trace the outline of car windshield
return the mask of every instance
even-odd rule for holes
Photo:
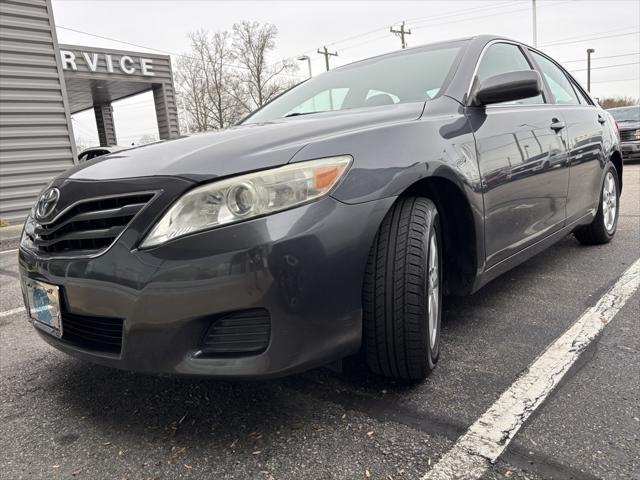
[[[615,109],[610,110],[610,112],[613,116],[617,122],[621,123],[628,122],[640,122],[640,106],[633,106],[631,107]]]
[[[257,123],[273,121],[278,119],[321,112],[415,102],[423,102],[436,96],[440,91],[462,46],[461,41],[454,44],[440,45],[373,58],[335,69],[313,78],[291,89],[248,117],[243,123]]]

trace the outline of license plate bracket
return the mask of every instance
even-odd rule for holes
[[[58,286],[30,279],[24,279],[23,284],[26,304],[29,316],[33,325],[58,338],[62,337],[63,334],[60,310],[60,290]]]

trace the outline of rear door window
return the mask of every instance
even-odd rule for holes
[[[535,61],[539,66],[542,73],[557,104],[572,105],[576,105],[581,104],[571,82],[561,69],[550,60],[534,51],[530,51]]]

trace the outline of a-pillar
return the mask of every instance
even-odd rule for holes
[[[110,103],[104,104],[94,104],[94,108],[96,120],[97,129],[101,146],[109,146],[117,144],[115,129],[113,118],[113,109]]]

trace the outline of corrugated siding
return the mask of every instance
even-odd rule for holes
[[[72,166],[75,155],[70,122],[65,96],[61,66],[57,58],[55,30],[50,2],[45,0],[3,0],[0,4],[0,218],[12,222],[22,220],[29,211],[41,189],[57,174]]]

